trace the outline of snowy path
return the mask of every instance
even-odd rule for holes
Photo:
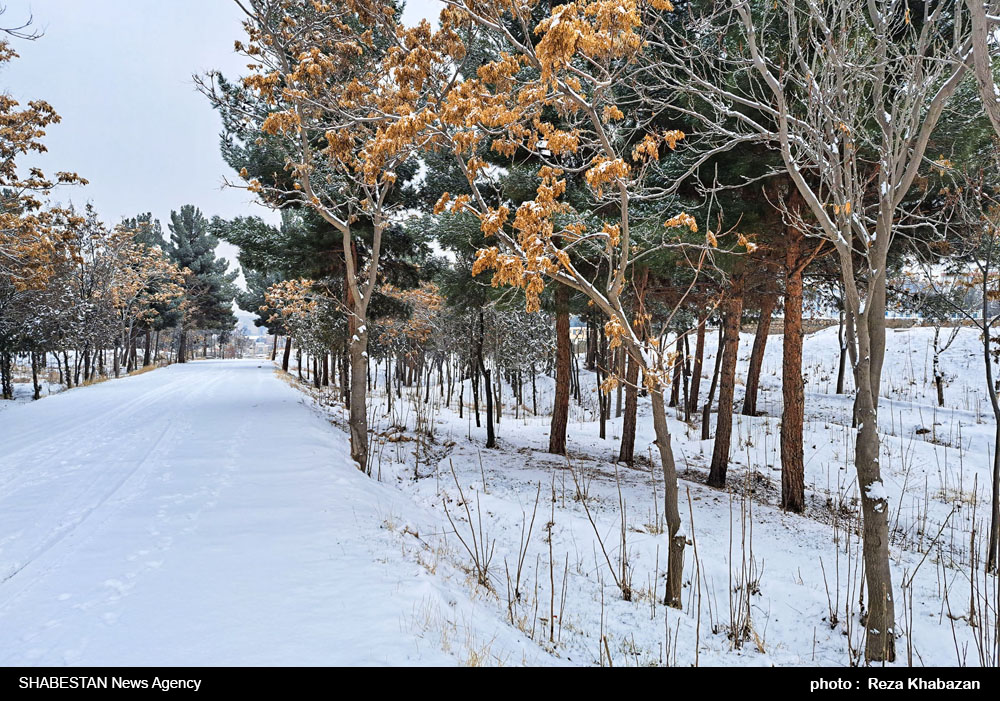
[[[377,537],[384,514],[398,508],[399,494],[364,477],[352,466],[344,437],[300,402],[301,397],[260,361],[200,361],[76,390],[5,411],[0,419],[0,665],[198,665],[456,663],[412,624],[418,612],[441,597],[429,576]]]

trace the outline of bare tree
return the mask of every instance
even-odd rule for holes
[[[686,110],[719,138],[721,148],[759,139],[771,144],[780,152],[782,165],[804,202],[804,217],[785,207],[785,216],[804,232],[827,239],[837,251],[845,289],[845,305],[854,325],[852,362],[856,385],[855,414],[859,422],[855,458],[864,519],[864,558],[869,607],[865,658],[878,661],[895,659],[895,627],[892,582],[889,560],[888,507],[879,464],[878,401],[885,347],[886,259],[908,191],[918,173],[930,135],[966,71],[971,45],[968,24],[959,2],[905,2],[901,0],[780,0],[772,4],[734,0],[715,4],[702,14],[693,13],[682,29],[663,22],[659,47],[666,58],[658,68],[665,81],[698,101],[701,109]]]

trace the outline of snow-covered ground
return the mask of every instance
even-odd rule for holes
[[[670,420],[682,479],[681,508],[687,539],[683,609],[662,607],[665,552],[661,478],[648,459],[653,438],[648,403],[641,402],[635,469],[615,464],[622,419],[609,421],[606,440],[598,438],[595,377],[582,372],[583,403],[572,405],[568,459],[546,454],[552,382],[539,377],[538,415],[511,405],[511,388],[504,386],[498,449],[485,450],[485,425],[476,428],[467,384],[463,418],[456,413],[457,389],[448,407],[435,383],[428,404],[422,389],[404,387],[389,411],[381,385],[372,398],[372,480],[351,465],[343,429],[345,411],[332,390],[319,391],[273,371],[268,361],[202,361],[70,391],[0,414],[0,664],[321,664],[846,665],[860,662],[864,608],[849,396],[834,395],[838,349],[835,327],[806,337],[806,515],[781,513],[779,443],[781,335],[768,339],[758,417],[735,417],[728,489],[716,491],[703,485],[713,442],[701,442],[699,425]],[[891,510],[898,664],[941,665],[996,663],[997,578],[984,576],[978,557],[986,527],[994,422],[982,387],[984,372],[977,333],[964,329],[940,360],[948,379],[945,408],[936,408],[929,349],[933,328],[889,332],[880,421],[883,472]],[[743,382],[752,336],[743,335],[737,376]],[[707,393],[716,337],[710,332],[702,392]]]
[[[270,363],[259,361],[200,361],[74,390],[6,410],[0,420],[0,665],[222,665],[453,664],[466,661],[494,639],[504,639],[512,650],[522,645],[522,636],[476,610],[483,605],[453,588],[445,588],[420,564],[401,554],[393,524],[426,518],[399,490],[366,478],[351,464],[346,438],[302,404],[300,395],[275,375]]]
[[[468,407],[462,420],[443,403],[435,387],[430,405],[414,390],[388,414],[382,391],[376,417],[375,469],[439,516],[435,528],[462,535],[474,551],[473,533],[494,548],[488,587],[472,584],[509,621],[560,659],[585,664],[847,665],[862,662],[864,601],[849,395],[836,395],[837,328],[829,328],[808,336],[805,345],[807,514],[800,516],[780,512],[780,399],[781,335],[770,336],[765,360],[758,417],[735,416],[728,490],[720,491],[704,486],[713,441],[701,441],[698,422],[670,421],[682,480],[680,506],[688,537],[683,611],[660,607],[666,554],[662,525],[662,489],[658,467],[648,472],[653,436],[648,403],[640,403],[636,470],[615,465],[622,419],[609,421],[606,440],[598,439],[596,378],[582,372],[583,402],[572,406],[568,461],[546,453],[549,418],[513,408],[507,386],[497,450],[484,450],[485,426],[477,428]],[[987,644],[996,629],[997,580],[983,575],[980,555],[988,523],[990,472],[994,425],[985,392],[982,353],[977,332],[965,328],[940,360],[947,380],[945,408],[936,408],[929,347],[933,328],[889,331],[880,419],[883,477],[891,508],[898,664],[974,665],[997,660],[996,643]],[[474,557],[453,537],[442,549],[475,575]],[[739,408],[752,337],[741,337],[737,398]],[[715,351],[714,334],[709,334],[702,393],[706,395]],[[551,407],[551,382],[541,381],[538,400],[540,415]],[[316,399],[340,423],[344,411],[329,394]],[[631,579],[631,600],[626,602],[616,581]],[[526,536],[539,492],[537,514],[530,538]],[[468,514],[460,504],[459,484],[470,506]],[[418,426],[432,435],[413,441]]]

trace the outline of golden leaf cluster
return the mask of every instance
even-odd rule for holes
[[[670,218],[664,223],[664,227],[669,228],[674,228],[687,227],[692,233],[697,233],[698,229],[697,223],[693,216],[687,213],[680,213]],[[715,242],[711,245],[717,245],[717,241],[715,241],[715,236],[709,232],[710,240]]]

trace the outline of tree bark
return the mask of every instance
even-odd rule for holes
[[[627,356],[627,366],[625,382],[625,406],[622,430],[622,434],[618,462],[625,463],[632,467],[634,463],[634,448],[636,431],[639,365],[636,361]]]
[[[723,341],[724,333],[724,325],[720,320],[717,346],[717,350],[713,369],[713,373],[708,395],[702,411],[701,440],[708,440],[710,436],[710,412],[714,399],[718,383],[724,352],[724,345]]]
[[[748,370],[745,394],[742,415],[756,416],[758,412],[757,403],[760,375],[771,323],[772,314],[775,304],[775,296],[768,294],[762,298],[759,317]]]
[[[668,548],[667,580],[664,604],[676,608],[681,608],[681,598],[683,582],[684,549],[686,542],[686,537],[682,530],[678,504],[678,491],[676,467],[672,450],[671,439],[667,422],[662,386],[650,391],[656,445],[660,455],[664,481],[664,516],[667,524]]]
[[[491,382],[491,371],[487,369],[484,361],[483,350],[485,337],[484,318],[484,313],[480,309],[479,316],[479,333],[477,358],[480,371],[484,379],[484,384],[486,404],[487,439],[485,448],[496,448],[496,443],[494,424],[493,392]]]
[[[739,334],[743,303],[741,281],[736,281],[724,305],[724,349],[719,388],[719,401],[713,455],[707,484],[714,487],[724,487],[726,479],[731,440],[735,375],[738,352]]]
[[[675,344],[675,353],[673,365],[671,394],[669,403],[669,407],[672,408],[680,406],[681,398],[681,388],[683,368],[683,348],[682,344],[683,336],[679,335]]]
[[[983,355],[985,363],[987,392],[990,399],[996,425],[994,445],[990,533],[986,561],[986,572],[996,572],[998,568],[998,559],[1000,548],[1000,404],[994,379],[991,354],[991,321],[988,312],[989,298],[987,286],[990,276],[983,270],[982,333]]]
[[[895,626],[893,592],[889,556],[888,503],[880,476],[879,457],[879,440],[877,430],[877,414],[873,400],[875,396],[870,374],[871,366],[866,353],[862,353],[855,376],[858,388],[856,403],[860,425],[857,433],[855,462],[857,471],[863,518],[863,555],[869,605],[867,628],[866,660],[893,661],[895,657]]]
[[[785,282],[782,381],[783,406],[780,436],[782,488],[781,505],[784,510],[799,513],[804,510],[804,468],[803,451],[804,389],[802,375],[803,328],[802,323],[803,291],[803,272],[800,260],[802,237],[798,232],[789,228],[785,254]]]
[[[838,373],[836,390],[836,394],[840,395],[844,393],[844,384],[846,373],[846,363],[848,355],[848,346],[846,328],[845,328],[847,316],[842,308],[839,315],[838,339],[840,347]]]
[[[570,390],[570,370],[571,352],[569,303],[570,299],[570,288],[564,285],[557,284],[555,292],[556,314],[556,361],[555,394],[550,431],[548,453],[566,455],[566,434],[568,421]]]
[[[876,239],[871,262],[876,271],[868,285],[868,294],[864,304],[856,295],[851,301],[848,311],[856,318],[857,352],[854,368],[856,392],[854,413],[859,423],[856,440],[855,463],[863,517],[863,552],[869,607],[867,626],[866,661],[895,661],[895,624],[892,579],[889,557],[888,501],[881,478],[879,438],[877,428],[877,419],[881,374],[885,353],[885,269],[888,246],[888,231],[891,226],[892,211],[884,205],[876,226]],[[843,265],[844,272],[850,269],[850,265]]]
[[[998,562],[998,546],[1000,546],[1000,411],[994,411],[996,427],[994,441],[994,448],[992,478],[991,520],[986,563],[986,572],[996,573]]]
[[[2,398],[6,400],[13,400],[12,357],[9,352],[0,352],[0,385],[2,385]]]
[[[290,357],[292,346],[292,340],[291,336],[285,336],[282,364],[282,370],[286,372],[288,371],[290,362]]]
[[[707,322],[707,315],[702,315],[698,321],[695,352],[688,398],[688,411],[693,414],[697,411],[703,363],[705,339],[705,334]]]
[[[33,386],[33,400],[37,400],[40,399],[40,393],[41,389],[38,376],[38,353],[31,351],[30,355]]]
[[[476,424],[477,428],[481,427],[480,407],[479,398],[480,372],[478,362],[470,361],[472,368],[470,375],[473,395],[473,401]]]
[[[359,332],[355,329],[353,338],[350,344],[350,385],[349,416],[351,455],[360,470],[367,470],[368,444],[366,395],[367,361],[367,332]]]
[[[615,366],[615,372],[618,377],[623,377],[626,373],[625,363],[627,362],[623,348],[617,348],[613,355]],[[622,383],[619,383],[616,388],[615,411],[615,418],[621,418],[623,410],[623,390]]]

